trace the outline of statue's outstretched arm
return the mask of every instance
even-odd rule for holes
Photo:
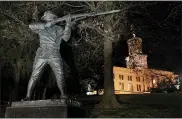
[[[41,30],[51,27],[53,25],[55,25],[51,22],[46,22],[48,23],[33,23],[29,25],[29,27],[32,31],[37,33]]]
[[[31,23],[30,25],[29,23],[29,28],[33,31],[35,31],[45,29],[45,24],[43,23]]]
[[[70,38],[71,34],[71,25],[66,25],[63,36],[62,35],[63,40],[67,42]]]
[[[62,39],[63,37],[63,40],[67,42],[70,38],[71,34],[71,25],[72,27],[71,22],[71,18],[69,16],[67,20],[66,19],[66,24],[63,34]]]

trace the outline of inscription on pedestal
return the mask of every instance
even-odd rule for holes
[[[58,106],[67,105],[67,99],[58,99],[54,100],[43,100],[29,101],[24,101],[12,102],[11,108],[12,107],[27,107],[28,106],[29,107],[42,106],[40,107],[45,106]]]
[[[11,106],[12,107],[7,107],[5,117],[8,118],[66,118],[67,116],[67,100],[65,99],[62,99],[58,100],[43,100],[31,101],[27,101],[13,102]]]

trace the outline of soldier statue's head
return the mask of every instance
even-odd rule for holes
[[[41,21],[42,20],[47,22],[55,20],[57,17],[58,19],[57,15],[56,15],[50,11],[46,11],[45,13],[44,11],[44,15],[41,17]]]

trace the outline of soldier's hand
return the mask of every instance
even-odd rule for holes
[[[71,25],[71,15],[69,13],[67,16],[66,23],[70,25]]]
[[[48,27],[50,27],[54,24],[51,22],[47,22],[45,25],[46,29]]]

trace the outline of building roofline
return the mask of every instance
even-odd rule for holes
[[[131,71],[129,72],[134,71],[134,69],[126,68],[127,67],[122,67],[114,66],[113,69],[115,70],[122,71],[120,70]],[[164,73],[172,73],[173,75],[177,75],[173,72],[164,70],[152,69],[148,68],[143,70],[149,70],[156,71]],[[141,69],[141,71],[142,71],[142,70]]]

